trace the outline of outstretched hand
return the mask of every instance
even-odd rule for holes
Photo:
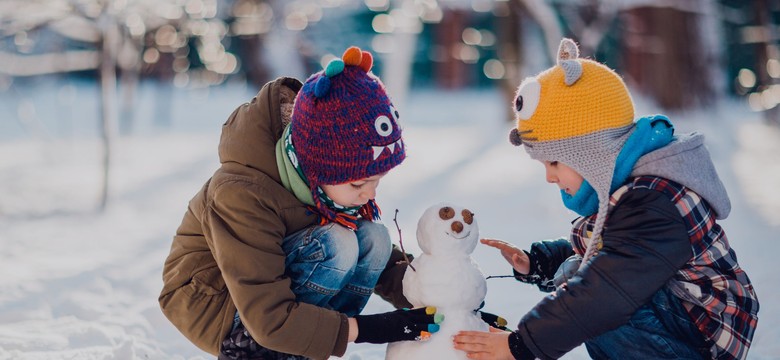
[[[515,360],[509,348],[509,336],[511,332],[501,330],[491,327],[489,332],[469,331],[462,331],[457,333],[453,338],[453,348],[466,352],[469,359],[486,360]]]
[[[481,243],[499,250],[501,254],[506,260],[517,272],[525,275],[530,272],[530,261],[528,255],[522,250],[511,244],[504,241],[493,239],[480,239]]]

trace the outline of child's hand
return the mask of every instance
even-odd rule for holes
[[[491,327],[497,328],[503,330],[510,330],[506,326],[508,323],[506,319],[500,316],[490,313],[482,311],[477,312],[481,319]]]
[[[456,334],[453,338],[453,348],[466,352],[469,359],[502,360],[514,360],[514,357],[510,351],[508,338],[511,332],[499,330],[491,327],[489,332],[469,331],[462,331]]]
[[[530,261],[526,253],[513,245],[503,241],[494,239],[481,239],[480,242],[491,247],[498,249],[509,264],[511,264],[516,271],[525,275],[530,272]]]
[[[369,315],[357,315],[353,317],[357,325],[357,336],[355,340],[356,343],[368,343],[381,344],[400,341],[423,340],[427,340],[431,335],[440,329],[440,324],[443,319],[443,314],[436,314],[436,308],[431,306],[412,309],[401,309],[384,313]]]

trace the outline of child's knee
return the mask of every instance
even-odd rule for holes
[[[348,271],[352,270],[356,266],[359,256],[359,248],[356,234],[352,231],[342,226],[333,223],[332,226],[328,226],[326,230],[317,236],[318,241],[320,242],[324,253],[324,265],[341,270]]]
[[[390,236],[387,228],[382,224],[369,221],[360,221],[358,228],[357,235],[360,248],[360,256],[365,263],[367,261],[377,265],[371,267],[384,267],[392,252],[392,245]]]

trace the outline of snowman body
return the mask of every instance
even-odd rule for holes
[[[408,268],[402,281],[404,295],[415,308],[425,306],[435,306],[438,313],[444,315],[444,320],[440,325],[440,330],[432,335],[427,341],[407,341],[388,344],[386,360],[467,359],[466,353],[452,348],[452,336],[462,330],[488,331],[488,325],[475,313],[484,299],[487,290],[484,276],[471,256],[479,238],[478,225],[471,212],[467,209],[448,203],[441,203],[428,208],[418,222],[417,239],[423,253],[412,261],[412,265],[416,271]]]

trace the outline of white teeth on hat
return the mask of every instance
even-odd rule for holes
[[[393,153],[397,144],[399,149],[403,147],[403,143],[401,139],[399,139],[399,140],[395,142],[385,146],[372,146],[373,152],[373,160],[377,160],[379,156],[383,153],[385,149],[389,149],[390,153]]]

